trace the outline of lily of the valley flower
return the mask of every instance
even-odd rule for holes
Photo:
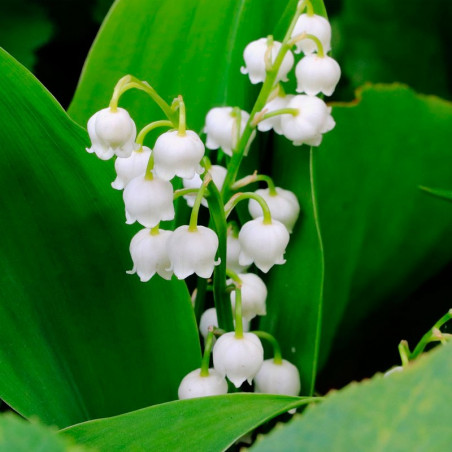
[[[239,235],[239,239],[241,247],[241,251],[238,262],[242,265],[249,265],[254,262],[257,267],[266,274],[274,264],[283,264],[286,262],[283,256],[289,240],[289,233],[287,229],[281,222],[274,220],[269,224],[265,223],[263,217],[259,217],[244,224],[241,229]]]
[[[144,146],[138,150],[132,152],[131,156],[127,158],[117,158],[115,161],[115,168],[117,175],[116,179],[111,184],[114,189],[121,190],[134,178],[144,173],[146,169],[151,153],[151,151],[148,147]]]
[[[92,146],[86,150],[90,153],[95,153],[101,160],[107,160],[116,155],[121,158],[125,158],[130,157],[132,151],[139,147],[135,142],[136,134],[136,127],[134,122],[127,111],[121,108],[117,108],[114,112],[108,107],[97,112],[89,119],[87,127],[92,144]]]
[[[216,234],[213,230],[203,226],[199,226],[194,230],[190,230],[189,226],[184,225],[177,228],[170,237],[167,243],[167,248],[172,270],[178,279],[184,279],[194,273],[203,278],[211,278],[215,265],[219,265],[220,261],[215,261],[215,257],[218,247],[219,242]]]
[[[173,202],[173,188],[170,182],[155,177],[150,180],[145,178],[143,174],[131,180],[125,188],[123,193],[123,197],[125,205],[127,224],[132,224],[136,221],[146,227],[152,228],[162,221],[170,220],[174,219],[175,214]]]
[[[153,277],[155,273],[159,274],[163,279],[171,280],[172,273],[168,268],[170,265],[166,247],[168,239],[173,232],[165,230],[151,231],[148,227],[138,232],[132,239],[130,246],[130,252],[134,265],[132,270],[126,273],[132,274],[137,273],[142,282],[147,282]]]
[[[277,115],[260,121],[257,125],[258,130],[262,132],[268,131],[272,129],[278,134],[282,135],[281,120],[283,115]],[[273,99],[265,105],[264,109],[266,110],[266,113],[270,113],[274,111],[286,108],[287,104],[294,96],[292,95],[285,95],[283,96],[278,96]]]
[[[211,368],[208,375],[205,376],[201,375],[201,369],[196,369],[185,376],[181,382],[178,391],[178,396],[179,400],[225,394],[228,392],[228,386],[224,376],[220,375],[215,369]]]
[[[260,195],[266,202],[270,210],[272,218],[277,220],[284,224],[290,233],[292,231],[295,223],[299,215],[300,207],[297,198],[293,192],[277,187],[276,188],[276,193],[272,194],[269,188],[256,190],[256,194]],[[248,206],[249,212],[252,217],[256,218],[262,215],[262,210],[258,202],[252,199],[250,199]]]
[[[303,33],[313,35],[319,39],[323,47],[324,54],[331,50],[331,26],[328,20],[321,16],[315,15],[302,14],[298,19],[292,34],[292,38]],[[306,54],[310,54],[317,51],[317,44],[312,40],[308,38],[300,40],[296,44],[296,53],[300,53],[302,51]]]
[[[252,333],[243,333],[243,338],[237,338],[234,331],[222,335],[216,342],[213,349],[213,361],[215,370],[221,375],[226,375],[233,384],[238,388],[246,380],[251,384],[252,380],[258,372],[263,362],[263,347],[258,337]]]
[[[165,180],[170,180],[175,176],[183,178],[193,178],[196,174],[200,174],[205,170],[200,166],[200,162],[204,155],[205,149],[203,143],[197,134],[191,130],[187,130],[184,135],[180,135],[178,131],[174,130],[163,133],[158,138],[154,146],[154,173],[159,177]]]
[[[238,276],[241,281],[242,313],[243,318],[249,321],[258,315],[262,316],[266,314],[266,307],[267,289],[265,284],[260,277],[252,273],[238,274]],[[230,295],[233,309],[235,309],[235,302],[236,292],[232,291]],[[227,283],[231,284],[233,280],[228,280]]]
[[[258,373],[255,378],[255,392],[262,393],[296,396],[299,394],[301,388],[299,371],[293,364],[283,359],[281,363],[274,362],[274,359],[269,359],[264,361]]]
[[[245,67],[240,68],[243,74],[248,74],[252,84],[256,84],[265,81],[267,72],[265,57],[268,50],[269,45],[271,45],[270,58],[269,64],[274,62],[282,46],[281,42],[275,41],[269,42],[267,38],[262,38],[248,44],[245,49],[243,56],[245,63]],[[278,72],[275,83],[281,81],[287,81],[287,74],[292,69],[294,62],[294,58],[292,53],[289,50],[284,57]]]

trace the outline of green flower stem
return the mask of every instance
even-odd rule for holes
[[[399,343],[398,349],[401,360],[401,362],[403,367],[407,366],[409,362],[411,353],[409,349],[409,347],[407,341],[403,340]]]
[[[201,363],[201,369],[200,374],[203,378],[209,376],[210,358],[211,353],[213,345],[214,334],[213,329],[209,329],[205,344],[204,351]]]
[[[311,1],[307,0],[304,2],[307,9],[307,15],[312,17],[315,13],[314,14],[314,9],[312,4]]]
[[[294,36],[291,40],[289,44],[292,46],[296,43],[300,41],[305,39],[309,39],[315,42],[318,51],[317,54],[319,57],[323,58],[325,55],[323,46],[319,38],[314,35],[310,34],[302,33],[301,34]]]
[[[233,322],[232,309],[229,295],[226,289],[226,263],[227,225],[223,201],[220,192],[213,182],[209,187],[209,207],[211,218],[211,222],[217,234],[219,241],[218,256],[220,259],[220,264],[215,267],[213,276],[214,294],[215,305],[218,319],[219,327],[227,331],[234,331]]]
[[[175,200],[180,197],[183,196],[192,194],[196,194],[198,193],[200,189],[196,188],[188,188],[186,189],[179,189],[175,191],[174,190],[173,199]]]
[[[231,115],[236,118],[235,119],[234,125],[235,131],[233,128],[233,135],[235,135],[235,139],[233,145],[234,153],[240,141],[241,130],[241,126],[242,118],[241,109],[237,107],[234,107],[232,112]]]
[[[299,109],[291,108],[283,108],[285,109],[280,109],[272,111],[263,115],[259,122],[263,120],[285,114],[291,114],[292,116],[296,116],[300,113]]]
[[[157,224],[157,225],[152,228],[151,227],[150,234],[154,236],[156,235],[159,235],[160,231],[159,226],[160,228],[160,223]]]
[[[270,196],[276,196],[277,194],[276,188],[272,178],[266,175],[259,175],[255,173],[245,177],[235,182],[232,187],[233,190],[237,190],[242,188],[245,186],[256,182],[263,181],[267,183]]]
[[[202,202],[207,186],[212,180],[212,179],[209,173],[206,173],[201,186],[197,193],[196,199],[195,199],[190,218],[188,230],[192,232],[198,231],[197,230],[198,218],[200,206]]]
[[[186,111],[185,104],[181,95],[178,96],[179,108],[179,118],[178,135],[181,136],[185,136],[186,134]]]
[[[241,201],[247,199],[253,199],[259,203],[262,209],[263,215],[263,220],[264,224],[272,224],[272,219],[269,207],[264,198],[259,195],[255,193],[249,192],[243,193],[238,193],[231,197],[227,204],[225,206],[225,214],[227,218],[237,204]]]
[[[299,2],[297,8],[283,40],[282,45],[274,62],[270,71],[268,72],[257,99],[252,110],[248,121],[241,136],[238,144],[229,163],[222,191],[225,199],[230,195],[231,187],[235,181],[244,155],[256,126],[253,123],[255,115],[263,109],[273,91],[277,75],[285,56],[290,49],[289,41],[298,18],[306,7],[308,2]]]
[[[282,364],[282,356],[280,347],[278,342],[273,335],[270,334],[264,331],[258,331],[253,331],[251,332],[260,338],[267,340],[272,346],[274,354],[274,363],[277,364]]]
[[[235,291],[236,296],[235,297],[235,338],[240,339],[244,338],[243,337],[243,331],[242,308],[242,301],[241,284],[240,284],[236,286]]]
[[[136,139],[136,143],[140,145],[140,147],[142,146],[145,138],[148,133],[157,128],[162,127],[170,127],[170,128],[174,127],[174,125],[171,121],[165,120],[162,120],[158,121],[152,122],[144,127],[139,133]]]
[[[117,85],[115,87],[109,106],[112,111],[116,111],[120,97],[127,91],[134,88],[146,92],[156,103],[162,110],[167,118],[174,124],[178,124],[178,115],[172,110],[170,105],[157,93],[155,89],[146,82],[142,81],[131,75],[127,75],[118,81]]]
[[[452,309],[451,309],[437,321],[434,325],[421,339],[410,356],[410,360],[416,359],[424,350],[428,343],[439,339],[437,334],[435,334],[435,330],[439,330],[445,323],[452,319]]]

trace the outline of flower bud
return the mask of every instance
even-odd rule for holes
[[[324,53],[326,53],[331,50],[331,26],[327,19],[318,15],[314,15],[302,14],[298,19],[292,33],[292,38],[303,33],[310,34],[318,38],[322,44]],[[307,38],[301,40],[296,43],[296,49],[295,53],[299,53],[302,51],[306,54],[310,54],[317,51],[317,45],[312,39]]]
[[[172,270],[178,279],[184,279],[194,273],[203,278],[211,278],[215,265],[219,265],[220,261],[215,262],[215,257],[219,244],[217,235],[213,230],[203,226],[197,226],[197,230],[191,231],[188,226],[184,225],[177,228],[170,237],[167,243],[167,248]]]
[[[209,375],[205,376],[201,376],[201,369],[196,369],[185,376],[181,382],[178,391],[178,397],[180,400],[193,398],[227,394],[228,390],[228,386],[224,376],[220,375],[214,368],[209,369]]]
[[[258,315],[266,315],[266,307],[267,289],[265,284],[259,276],[251,273],[247,273],[238,275],[242,283],[241,289],[242,301],[242,317],[249,321]],[[236,294],[233,290],[230,295],[233,309],[235,310],[235,304]],[[228,280],[227,283],[231,284],[233,280]]]
[[[92,144],[91,148],[86,148],[89,153],[95,153],[101,160],[108,160],[115,154],[121,158],[125,158],[130,157],[132,151],[139,147],[135,142],[136,134],[136,127],[134,122],[126,110],[119,108],[114,112],[109,108],[105,108],[95,113],[88,122],[87,128]]]
[[[134,178],[144,173],[146,169],[151,153],[151,151],[148,147],[144,146],[140,149],[132,152],[131,156],[127,158],[117,158],[115,161],[115,168],[117,175],[116,179],[111,184],[114,189],[121,190]]]
[[[171,231],[161,230],[152,233],[149,227],[138,232],[132,239],[130,246],[130,253],[134,264],[133,269],[126,272],[129,274],[137,273],[142,282],[147,282],[157,273],[166,280],[170,280],[172,276],[172,272],[168,270],[170,263],[168,256],[166,247],[168,239],[172,233]]]
[[[232,155],[232,150],[237,146],[237,119],[232,111],[234,111],[232,107],[217,107],[210,110],[207,115],[204,131],[207,135],[206,142],[206,147],[212,150],[220,148],[224,151],[223,152],[230,156]],[[249,118],[249,114],[243,110],[241,111],[240,132],[240,137]]]
[[[131,224],[137,221],[145,227],[152,228],[162,221],[170,220],[174,219],[175,214],[173,202],[173,188],[170,182],[155,177],[151,180],[146,179],[143,174],[131,180],[125,188],[123,193],[123,197],[125,205],[127,224]]]
[[[165,180],[170,180],[175,176],[183,178],[190,178],[194,177],[196,173],[200,174],[205,170],[200,166],[200,162],[204,155],[205,149],[203,143],[197,134],[191,130],[187,130],[185,134],[181,136],[177,130],[172,130],[166,132],[159,136],[154,146],[154,173],[159,177]]]
[[[281,119],[283,115],[280,115],[262,120],[257,125],[258,130],[262,132],[268,131],[272,129],[278,134],[282,135],[281,123]],[[272,111],[283,109],[287,107],[287,103],[295,96],[291,95],[286,95],[284,96],[278,96],[273,99],[265,105],[264,109],[269,113],[274,112]]]
[[[272,266],[276,264],[283,264],[286,262],[283,256],[289,240],[289,233],[287,229],[281,222],[274,220],[269,224],[264,223],[263,217],[259,217],[244,224],[239,234],[239,239],[242,250],[239,257],[239,261],[241,265],[249,265],[254,262],[257,267],[266,274]]]
[[[341,76],[341,70],[339,64],[332,58],[328,56],[321,57],[315,54],[310,54],[301,59],[296,68],[297,87],[296,92],[306,92],[307,95],[314,96],[320,93],[320,92],[328,96],[332,95]]]
[[[252,380],[259,370],[263,362],[263,347],[258,337],[252,333],[244,333],[242,338],[235,337],[235,332],[229,332],[222,335],[216,342],[213,349],[213,361],[215,370],[221,375],[226,375],[233,384],[238,388],[246,380],[251,384]]]
[[[276,188],[276,194],[271,194],[269,188],[265,189],[258,189],[255,193],[262,197],[266,202],[270,210],[272,218],[279,221],[284,224],[289,232],[291,233],[300,211],[300,206],[294,193],[290,191],[277,187]],[[258,202],[252,199],[251,198],[248,205],[249,213],[253,218],[257,218],[262,215],[262,210]]]
[[[299,371],[293,364],[283,359],[281,363],[275,363],[273,358],[264,361],[262,366],[255,378],[255,392],[262,393],[285,395],[294,396],[298,396],[301,388]]]
[[[269,46],[268,39],[266,38],[262,38],[248,44],[245,49],[243,56],[246,66],[241,68],[242,74],[248,74],[252,84],[256,84],[265,81],[267,73],[266,67],[265,56]],[[284,57],[278,72],[275,82],[276,83],[280,81],[287,81],[287,74],[293,66],[294,62],[294,58],[292,52],[288,51]],[[273,64],[281,48],[282,44],[277,41],[273,41],[271,45],[271,62]]]
[[[241,252],[241,248],[239,240],[230,229],[228,229],[227,242],[227,268],[237,273],[242,273],[246,271],[249,265],[240,265],[239,260],[239,256]]]
[[[221,191],[226,175],[227,170],[223,167],[218,165],[212,165],[208,171],[211,176],[213,181],[218,189]],[[197,189],[201,187],[202,181],[199,175],[195,174],[194,178],[188,179],[183,179],[183,185],[185,189],[195,188]],[[196,194],[191,194],[187,195],[184,195],[184,199],[185,199],[189,207],[193,207],[196,198]],[[207,200],[203,197],[202,203],[206,208],[208,205]]]
[[[322,140],[322,134],[334,129],[335,123],[331,115],[331,108],[326,105],[324,101],[316,97],[305,95],[296,95],[287,103],[287,108],[299,109],[299,113],[295,116],[291,115],[283,115],[281,121],[283,134],[287,138],[292,141],[294,145],[306,144],[312,146],[318,146]]]
[[[209,327],[219,327],[218,322],[216,310],[214,307],[206,310],[201,316],[199,326],[199,330],[204,339],[206,339],[209,331]],[[242,317],[242,325],[243,331],[248,332],[250,327],[249,321]],[[235,326],[235,319],[234,324]]]

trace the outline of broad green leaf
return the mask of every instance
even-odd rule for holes
[[[357,384],[353,383],[342,390],[331,394],[320,405],[309,408],[302,416],[297,416],[289,424],[275,428],[267,437],[263,437],[250,449],[254,452],[286,451],[321,452],[331,450],[338,452],[360,451],[373,452],[437,451],[448,450],[452,441],[452,431],[450,423],[452,416],[452,393],[450,389],[452,369],[452,345],[446,345],[413,363],[409,368],[385,377],[378,375],[371,380]]]
[[[439,198],[444,199],[451,201],[452,201],[452,190],[448,190],[435,188],[423,187],[418,187],[427,193]]]
[[[95,451],[93,449],[75,445],[73,440],[58,435],[56,429],[41,425],[36,422],[28,422],[15,415],[9,413],[0,415],[0,452],[84,452]]]
[[[29,0],[2,0],[0,4],[0,46],[4,48],[24,65],[32,69],[36,61],[35,51],[49,40],[52,34],[52,25],[43,8],[39,5]]]
[[[97,448],[101,452],[152,450],[159,451],[211,451],[219,452],[225,450],[243,435],[270,419],[291,409],[306,403],[302,398],[284,396],[242,393],[172,402],[144,409],[112,418],[91,421],[65,429],[63,433],[75,439],[77,443]]]
[[[110,162],[103,162],[83,150],[88,143],[86,132],[68,118],[65,112],[31,74],[2,50],[0,54],[0,115],[1,119],[0,140],[2,147],[0,170],[3,195],[0,200],[2,241],[0,287],[0,397],[26,418],[35,414],[44,421],[61,427],[94,418],[114,415],[176,398],[180,379],[189,371],[198,366],[200,354],[197,330],[187,290],[182,281],[165,282],[157,277],[145,285],[134,275],[124,274],[132,266],[128,250],[133,231],[126,225],[121,194],[110,188],[112,177],[104,169]]]
[[[313,149],[313,176],[325,262],[323,289],[316,289],[316,285],[322,285],[319,258],[305,258],[306,253],[316,248],[319,239],[313,232],[307,235],[306,230],[314,231],[312,208],[309,200],[307,150],[293,147],[281,140],[273,159],[273,173],[279,185],[295,191],[303,204],[303,214],[289,244],[286,264],[273,272],[269,282],[268,315],[262,321],[263,327],[271,330],[282,342],[286,358],[298,364],[304,374],[305,386],[312,372],[312,362],[324,363],[332,343],[353,338],[354,326],[386,303],[396,303],[444,266],[452,258],[452,242],[450,238],[452,211],[447,203],[441,203],[419,190],[418,186],[447,186],[450,182],[450,171],[452,156],[450,152],[452,105],[437,98],[417,95],[410,89],[399,85],[381,86],[364,88],[361,98],[356,103],[333,106],[336,128],[326,135],[320,148]],[[321,355],[313,338],[313,323],[319,310],[318,291],[323,290],[323,318],[321,328]]]

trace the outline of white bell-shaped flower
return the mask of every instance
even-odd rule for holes
[[[162,221],[170,220],[174,219],[175,213],[173,202],[173,188],[170,182],[155,177],[151,180],[145,178],[144,173],[129,182],[125,188],[123,194],[124,199],[127,224],[133,224],[136,220],[145,227],[152,228]]]
[[[193,231],[186,225],[177,228],[170,237],[167,243],[167,248],[172,270],[178,279],[184,279],[194,273],[203,278],[211,278],[215,265],[219,265],[220,261],[215,261],[215,257],[218,247],[219,242],[216,234],[213,230],[203,226],[197,226],[197,229]]]
[[[262,316],[266,314],[266,307],[267,289],[263,280],[255,274],[251,273],[247,273],[238,275],[242,283],[241,289],[242,301],[242,317],[249,321],[258,315]],[[236,291],[232,291],[230,295],[233,309],[235,310]],[[227,283],[230,284],[234,281],[228,279]]]
[[[221,191],[227,173],[227,169],[219,165],[212,165],[208,170],[217,188]],[[202,186],[202,181],[201,177],[197,173],[193,178],[189,179],[183,179],[183,184],[184,188],[189,189],[198,189]],[[193,207],[196,198],[196,194],[191,194],[183,196],[189,207]],[[206,208],[208,205],[207,200],[203,198],[202,203]]]
[[[298,396],[301,387],[299,371],[296,366],[283,359],[281,363],[275,363],[274,359],[269,359],[264,361],[262,366],[255,378],[255,392],[260,393],[277,394],[281,395]]]
[[[238,126],[236,117],[234,116],[232,107],[217,107],[212,109],[207,113],[204,131],[207,135],[206,142],[206,147],[213,150],[221,148],[227,155],[232,156],[232,151],[237,145]],[[242,134],[247,122],[249,118],[249,114],[243,110],[241,111],[240,134]]]
[[[292,33],[292,38],[303,33],[310,34],[318,38],[322,44],[324,53],[326,53],[331,50],[331,26],[328,20],[321,16],[315,15],[302,14],[298,19],[296,24]],[[310,54],[317,51],[317,44],[311,39],[307,38],[301,40],[296,43],[296,49],[295,53],[299,53],[302,51],[306,54]]]
[[[92,144],[92,146],[86,150],[90,153],[95,153],[101,160],[108,160],[115,154],[121,158],[125,158],[130,157],[132,151],[139,147],[135,142],[136,134],[136,127],[134,122],[127,111],[121,108],[117,108],[114,112],[108,107],[97,112],[89,119],[87,127]]]
[[[256,84],[265,81],[267,73],[265,61],[265,57],[268,47],[268,38],[261,38],[248,44],[245,49],[243,56],[246,66],[241,68],[242,74],[248,74],[252,84]],[[284,57],[277,75],[275,83],[282,81],[287,81],[287,74],[292,69],[294,62],[294,56],[289,50]],[[271,62],[273,64],[281,48],[282,44],[277,41],[273,41],[271,51]]]
[[[301,59],[297,65],[295,70],[297,81],[297,87],[296,91],[300,93],[304,92],[309,95],[312,96],[322,93],[328,96],[332,95],[341,76],[341,70],[339,64],[332,58],[328,56],[321,57],[316,54],[310,54]]]
[[[144,146],[137,151],[133,151],[130,157],[126,158],[117,158],[115,161],[115,168],[117,175],[116,179],[111,184],[114,189],[121,190],[134,178],[144,173],[146,169],[151,153],[150,148]]]
[[[256,194],[262,197],[266,202],[270,210],[272,218],[277,220],[284,224],[290,233],[291,233],[300,212],[300,206],[296,196],[293,192],[277,187],[276,188],[276,194],[271,194],[269,188],[256,190]],[[249,212],[253,218],[257,218],[262,215],[262,209],[257,201],[250,199],[248,206]]]
[[[289,240],[289,233],[286,227],[278,220],[274,220],[269,224],[264,223],[263,217],[259,217],[244,224],[241,229],[239,235],[239,239],[242,251],[239,256],[239,262],[243,265],[250,265],[254,262],[257,267],[266,274],[274,264],[283,264],[286,262],[283,256]]]
[[[200,333],[206,341],[209,330],[209,327],[218,327],[218,321],[217,317],[216,308],[213,307],[206,310],[201,316],[199,324],[199,329]],[[242,318],[242,327],[244,332],[248,332],[250,328],[250,323],[244,318]],[[234,324],[235,326],[235,319]]]
[[[130,246],[130,253],[134,264],[133,269],[126,273],[131,274],[137,273],[142,282],[147,282],[157,273],[166,280],[170,280],[172,276],[172,271],[168,270],[170,263],[168,256],[166,247],[168,239],[173,231],[161,230],[157,232],[151,231],[148,227],[138,232],[132,239]]]
[[[272,129],[278,134],[282,135],[281,120],[283,115],[280,115],[269,118],[263,120],[258,123],[257,127],[259,131],[264,132],[268,131]],[[287,95],[283,96],[278,96],[273,99],[265,105],[264,109],[267,110],[266,113],[270,113],[277,110],[283,109],[287,107],[287,103],[295,96],[292,95]]]
[[[194,131],[188,130],[181,136],[177,130],[172,130],[166,132],[159,136],[154,146],[154,173],[163,180],[170,180],[175,176],[183,178],[192,178],[196,174],[200,174],[205,170],[200,166],[200,162],[204,155],[205,150],[203,142]]]
[[[283,115],[281,120],[283,133],[285,137],[292,141],[294,145],[307,144],[313,146],[318,146],[322,140],[322,134],[334,129],[335,123],[331,115],[331,107],[328,107],[323,100],[313,96],[303,95],[296,95],[287,103],[287,108],[299,109],[298,115]]]
[[[244,333],[242,338],[237,338],[234,332],[229,332],[222,335],[216,342],[213,349],[213,361],[215,370],[221,375],[226,375],[238,389],[246,379],[251,384],[252,380],[258,372],[263,362],[263,347],[258,337],[252,333]]]
[[[199,397],[203,397],[226,394],[228,391],[228,386],[227,382],[223,376],[219,374],[214,368],[209,369],[209,375],[205,376],[201,376],[201,369],[196,369],[185,376],[181,382],[178,389],[178,398],[181,400]]]

